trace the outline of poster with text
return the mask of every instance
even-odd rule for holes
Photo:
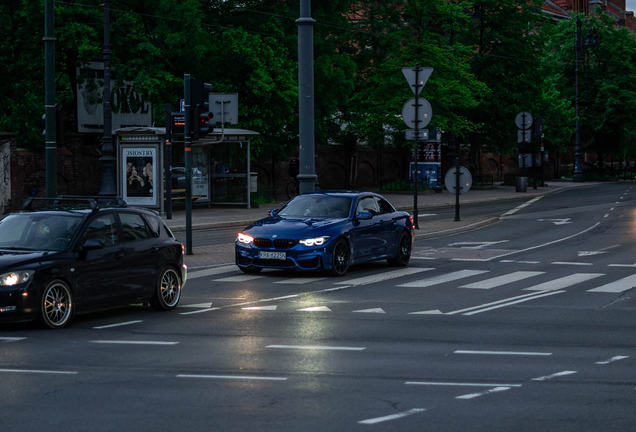
[[[120,168],[123,175],[122,182],[123,188],[123,199],[130,205],[134,205],[155,206],[157,199],[157,191],[155,187],[158,183],[157,168],[157,147],[129,147],[123,149],[122,165]]]

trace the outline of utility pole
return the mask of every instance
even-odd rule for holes
[[[315,173],[315,142],[314,119],[314,76],[313,53],[313,27],[316,21],[311,18],[310,7],[310,0],[300,0],[300,17],[296,22],[298,26],[299,92],[299,173],[297,177],[299,181],[299,192],[304,193],[314,191],[317,177]]]
[[[104,116],[103,121],[103,135],[102,156],[100,160],[102,164],[102,183],[99,195],[104,195],[113,196],[117,194],[114,177],[115,165],[114,148],[112,144],[112,111],[110,102],[111,96],[111,78],[110,74],[111,62],[110,37],[110,0],[105,0],[103,4],[104,6],[104,47],[103,51],[104,73],[103,102],[103,112]]]
[[[55,79],[55,43],[56,39],[54,35],[54,0],[45,0],[45,35],[43,39],[45,44],[45,153],[46,175],[46,198],[55,198],[57,195],[57,191],[56,128]]]

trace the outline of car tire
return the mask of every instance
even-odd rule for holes
[[[243,272],[247,274],[255,274],[261,272],[262,268],[250,266],[246,267],[239,266],[239,269]]]
[[[166,267],[162,268],[153,296],[150,300],[150,304],[152,308],[158,311],[167,311],[175,308],[179,302],[181,291],[181,283],[180,278],[176,270],[172,267]]]
[[[395,257],[387,260],[390,266],[403,267],[407,266],[410,260],[412,245],[412,240],[410,234],[405,231],[401,233],[397,244]]]
[[[337,276],[343,276],[347,271],[349,267],[350,257],[350,249],[348,243],[343,239],[338,239],[334,245],[332,252],[331,262],[331,266],[330,270],[332,275]]]
[[[74,314],[72,293],[68,285],[64,282],[60,280],[54,280],[43,291],[40,301],[40,305],[39,320],[42,325],[50,329],[58,329],[63,328],[68,323]]]

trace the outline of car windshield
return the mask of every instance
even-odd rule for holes
[[[349,216],[350,212],[352,199],[347,197],[343,197],[323,195],[299,195],[287,203],[276,215],[288,217],[317,217],[340,218],[345,218]]]
[[[70,214],[30,213],[20,213],[7,216],[0,221],[0,249],[50,251],[61,251],[66,249],[82,221],[82,217]]]

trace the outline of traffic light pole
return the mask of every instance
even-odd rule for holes
[[[45,0],[45,35],[43,39],[45,44],[45,126],[46,130],[45,137],[46,190],[46,198],[55,198],[57,195],[57,189],[56,132],[55,79],[55,49],[54,22],[54,0]]]
[[[172,164],[171,145],[172,125],[171,104],[167,103],[165,106],[165,114],[166,118],[165,121],[166,125],[165,144],[165,155],[164,159],[165,171],[164,180],[165,178],[165,204],[166,218],[170,220],[172,217],[172,187],[171,172]]]
[[[191,106],[191,78],[190,74],[184,74],[184,102],[185,108],[184,142],[185,156],[184,154],[185,163],[185,199],[186,221],[186,255],[192,255],[192,173],[191,169],[192,165],[191,138],[192,113]]]

